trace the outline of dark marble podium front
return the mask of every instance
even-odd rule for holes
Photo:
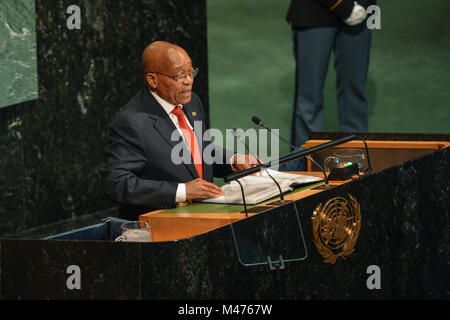
[[[230,225],[208,233],[177,241],[146,243],[130,243],[101,240],[46,240],[0,239],[1,299],[404,299],[448,299],[450,290],[449,263],[449,237],[450,149],[446,148],[404,163],[300,200],[295,203],[302,226],[308,254],[305,260],[285,263],[284,269],[270,270],[269,265],[245,266],[239,262]],[[314,244],[311,217],[317,205],[333,197],[351,193],[361,204],[362,225],[354,252],[345,259],[338,259],[335,264],[324,263]],[[291,212],[288,205],[232,224],[246,224],[250,228],[261,223],[270,215],[277,215],[281,222]],[[380,267],[381,289],[369,289],[366,282],[370,275],[367,270],[372,264]],[[67,268],[72,265],[80,266],[80,289],[68,289],[67,281],[71,274]],[[293,236],[287,232],[278,235],[287,241]]]

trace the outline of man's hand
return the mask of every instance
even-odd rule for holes
[[[345,19],[344,22],[348,25],[353,26],[361,23],[367,17],[367,13],[365,8],[360,5],[355,1],[355,5],[354,6],[351,14],[349,18]]]
[[[232,164],[235,170],[239,172],[253,167],[257,166],[262,163],[259,159],[256,158],[252,155],[236,154],[233,158],[233,162]]]
[[[191,181],[185,184],[186,190],[186,200],[203,199],[212,198],[216,198],[224,195],[223,190],[214,184],[199,178],[196,179]]]

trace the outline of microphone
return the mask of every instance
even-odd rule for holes
[[[266,129],[272,134],[273,134],[279,138],[279,139],[287,144],[292,148],[296,150],[302,150],[302,149],[295,146],[277,134],[272,131],[269,127],[265,126],[261,119],[256,116],[252,116],[252,121],[257,125],[261,126]],[[317,163],[312,157],[308,156],[306,156],[306,158],[315,164],[322,172],[324,176],[325,181],[325,185],[329,185],[328,178],[325,171],[322,166]]]
[[[270,132],[270,133],[275,135],[276,136],[281,140],[293,148],[297,150],[299,150],[300,149],[294,146],[289,142],[277,134],[273,132],[272,131],[269,127],[265,126],[261,119],[258,117],[253,115],[252,120],[255,124],[264,128]]]
[[[253,122],[258,125],[262,124],[262,120],[258,117],[257,116],[253,116],[252,119]]]
[[[240,134],[236,128],[232,128],[232,134],[244,145],[250,155],[254,156],[260,166],[262,164],[258,157],[252,153],[251,152],[247,144]],[[279,190],[280,194],[280,200],[271,204],[282,204],[287,203],[292,201],[290,200],[285,200],[284,197],[282,190],[279,184],[273,176],[265,169],[264,170],[267,174],[274,182],[277,186]]]

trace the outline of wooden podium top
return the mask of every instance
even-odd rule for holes
[[[432,152],[436,150],[446,148],[450,146],[450,141],[412,141],[372,140],[366,140],[369,155],[372,169],[376,171],[382,170],[404,162],[410,160],[414,159]],[[335,146],[331,148],[313,153],[313,158],[315,158],[316,162],[323,163],[325,159],[338,149],[347,148],[351,148],[364,150],[365,146],[362,140],[354,140]],[[329,142],[330,140],[309,140],[302,146],[308,149]],[[315,167],[308,159],[307,164],[307,170],[312,171]],[[366,158],[365,163],[365,167],[367,167],[368,163]]]
[[[369,149],[437,149],[435,150],[445,148],[450,146],[450,142],[440,141],[398,141],[366,140]],[[364,143],[360,140],[353,140],[340,145],[333,147],[335,148],[364,148]],[[306,148],[310,148],[330,141],[332,140],[309,140],[303,146]]]
[[[237,221],[247,218],[245,214],[243,205],[229,204],[195,203],[181,205],[176,208],[156,210],[139,216],[139,221],[145,221],[151,224],[152,237],[152,241],[156,242],[177,240],[191,237],[205,233],[230,224]],[[324,184],[324,182],[319,182],[293,191],[284,195],[286,200],[297,200],[320,192],[323,190],[313,189],[318,185]],[[251,211],[252,208],[257,207],[260,211],[256,213],[248,212],[248,217],[250,217],[272,209],[277,207],[269,204],[278,198],[268,200],[256,205],[247,205],[247,209]],[[290,172],[295,173],[323,177],[323,172]],[[346,182],[329,181],[333,185],[339,185]]]

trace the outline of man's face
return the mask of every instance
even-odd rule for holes
[[[159,72],[166,74],[154,73],[157,78],[156,94],[168,102],[175,105],[190,103],[192,93],[193,77],[184,77],[180,83],[173,79],[176,76],[187,74],[193,70],[192,63],[190,58],[184,50],[174,50],[169,53],[167,61],[163,64],[165,69]]]

